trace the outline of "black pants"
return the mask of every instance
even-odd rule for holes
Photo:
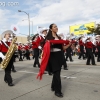
[[[59,70],[53,73],[53,77],[52,81],[51,88],[55,90],[55,93],[61,93],[61,81],[60,74],[61,70]]]
[[[87,49],[88,55],[86,64],[88,64],[86,65],[90,64],[90,59],[92,61],[92,65],[96,64],[95,63],[94,55],[93,54],[92,49],[88,48]]]
[[[35,67],[37,63],[38,67],[40,67],[39,60],[39,50],[40,49],[36,48],[34,50],[34,54],[35,62],[34,60],[34,65]]]
[[[12,67],[12,71],[16,70],[15,69],[14,64]]]
[[[89,57],[88,56],[88,53],[87,48],[85,48],[86,52],[85,54],[85,58]]]
[[[26,59],[29,60],[30,60],[30,54],[29,50],[26,50]]]
[[[10,61],[5,70],[4,82],[5,81],[9,82],[8,83],[8,84],[11,83],[12,83],[11,70],[11,69],[13,65],[13,56]]]
[[[14,53],[14,63],[16,60],[16,55]]]
[[[95,56],[95,53],[96,47],[93,47],[93,53]]]
[[[71,53],[72,51],[71,47],[68,47],[66,50],[67,54],[66,52],[66,60],[67,60],[69,56],[70,61],[72,61],[72,57]]]
[[[62,52],[63,54],[63,62],[64,68],[67,68],[67,65],[66,60],[64,54],[64,52]]]
[[[80,60],[81,56],[83,56],[83,60],[85,58],[84,55],[84,46],[80,46],[80,52],[78,60],[79,58]]]
[[[34,48],[32,52],[33,60],[34,58]]]
[[[22,60],[22,51],[21,50],[17,50],[19,51],[19,57],[20,55],[19,60]]]
[[[100,61],[100,46],[97,46],[98,51],[97,55],[98,53],[97,60],[98,61]]]

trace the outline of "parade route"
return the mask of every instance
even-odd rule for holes
[[[13,81],[13,83],[16,85],[12,87],[9,87],[3,80],[4,72],[0,68],[0,100],[61,100],[59,99],[64,100],[100,100],[100,63],[97,63],[96,61],[97,66],[89,65],[90,66],[85,65],[86,61],[87,60],[79,60],[77,56],[73,56],[74,62],[67,62],[69,70],[63,70],[63,67],[62,70],[61,74],[62,86],[62,92],[64,95],[64,97],[63,98],[59,98],[54,95],[54,92],[51,91],[51,87],[52,77],[47,74],[45,74],[43,75],[43,79],[41,81],[36,79],[37,74],[39,70],[39,68],[38,67],[34,68],[33,65],[34,60],[32,59],[30,60],[18,61],[14,64],[17,71],[16,73],[12,73]]]

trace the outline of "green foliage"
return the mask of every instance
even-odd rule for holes
[[[96,24],[98,25],[95,27],[87,27],[88,31],[89,31],[88,34],[93,34],[94,33],[96,35],[100,35],[100,24]]]

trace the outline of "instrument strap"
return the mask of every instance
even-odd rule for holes
[[[6,46],[9,50],[9,47],[6,42],[0,41]]]

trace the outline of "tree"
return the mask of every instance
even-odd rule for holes
[[[88,31],[89,31],[88,34],[93,34],[94,33],[96,35],[100,35],[100,24],[96,24],[96,26],[95,27],[91,26],[93,27],[87,27]]]

